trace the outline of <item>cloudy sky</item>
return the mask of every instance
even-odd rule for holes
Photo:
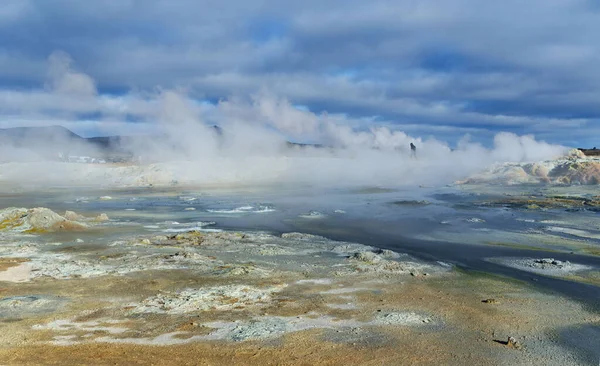
[[[83,134],[110,134],[117,125],[125,132],[140,132],[157,114],[154,108],[164,90],[175,90],[201,110],[235,98],[254,100],[265,94],[317,116],[330,115],[358,130],[380,125],[404,131],[410,135],[454,141],[469,133],[471,139],[488,143],[498,130],[534,135],[539,139],[571,146],[600,146],[600,4],[594,0],[534,0],[524,1],[438,0],[311,0],[295,1],[261,0],[105,0],[4,0],[0,9],[0,127],[62,123]]]

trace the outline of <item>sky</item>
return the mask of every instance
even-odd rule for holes
[[[4,0],[0,9],[0,127],[61,124],[85,136],[153,132],[153,121],[164,117],[164,103],[185,103],[184,112],[170,112],[169,120],[189,118],[208,124],[219,124],[214,111],[250,107],[262,113],[240,113],[245,118],[276,119],[286,137],[297,142],[321,142],[306,130],[307,119],[327,119],[359,131],[382,127],[424,139],[432,138],[453,143],[466,139],[490,145],[496,133],[505,131],[567,146],[600,147],[600,67],[600,6],[597,1],[573,0],[486,1],[476,0],[371,0],[314,0],[292,1],[260,0],[114,0]]]

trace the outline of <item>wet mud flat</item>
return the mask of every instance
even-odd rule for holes
[[[103,235],[114,239],[88,246],[86,240],[62,243],[55,234],[38,230],[26,233],[13,226],[0,235],[0,298],[0,312],[3,331],[0,335],[0,363],[13,365],[74,364],[230,364],[373,364],[548,364],[563,365],[594,364],[595,351],[588,337],[600,325],[600,316],[579,301],[540,291],[528,283],[499,276],[461,271],[446,263],[419,259],[399,251],[381,249],[350,241],[334,241],[320,236],[293,232],[274,234],[270,232],[190,230],[176,232]],[[71,215],[90,227],[85,230],[115,230],[110,225]],[[51,231],[57,229],[51,222],[43,221]],[[31,222],[23,218],[25,227],[30,230]]]

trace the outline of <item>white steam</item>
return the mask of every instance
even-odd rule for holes
[[[288,100],[263,91],[247,98],[230,98],[214,104],[200,103],[181,90],[159,90],[148,94],[132,93],[119,97],[99,95],[92,77],[73,70],[71,58],[63,53],[55,53],[49,57],[49,81],[44,92],[34,91],[29,101],[24,95],[16,96],[11,112],[29,118],[43,114],[46,121],[57,115],[66,120],[69,126],[75,126],[79,113],[96,113],[109,122],[133,118],[152,127],[153,135],[129,138],[114,142],[109,149],[95,145],[84,152],[88,154],[109,156],[115,149],[143,167],[123,169],[109,173],[93,173],[80,167],[70,170],[101,183],[130,182],[127,177],[115,178],[115,174],[145,176],[143,182],[167,180],[195,184],[302,183],[332,185],[352,184],[403,185],[448,183],[479,171],[496,162],[512,162],[535,161],[559,157],[567,151],[564,147],[537,141],[533,136],[519,136],[509,133],[496,134],[493,148],[489,149],[463,138],[453,150],[444,142],[433,139],[424,140],[386,127],[373,127],[367,130],[353,129],[357,121],[341,115],[318,114],[296,107]],[[56,135],[35,139],[38,159],[52,160],[57,152]],[[4,161],[32,160],[26,145],[4,143],[1,152]],[[74,176],[64,164],[46,164],[48,171],[38,170],[35,175],[70,181],[84,178]],[[0,179],[29,179],[30,174],[18,175],[18,168],[12,166]],[[63,147],[72,144],[82,151],[85,142],[60,136],[59,144]],[[53,115],[44,114],[51,100],[55,101]],[[411,157],[410,142],[417,146],[417,158]],[[289,144],[289,141],[319,144],[304,146]],[[94,172],[111,167],[90,167]],[[54,134],[57,129],[48,129],[47,134]]]
[[[49,77],[49,82],[48,86],[52,92],[65,95],[81,97],[91,96],[95,96],[97,92],[94,80],[89,76],[83,73],[72,70],[72,58],[66,53],[57,51],[51,54],[48,59],[49,63],[48,75]]]

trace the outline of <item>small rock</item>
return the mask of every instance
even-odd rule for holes
[[[521,349],[521,346],[514,337],[509,336],[506,344],[508,347],[517,349]]]
[[[95,218],[95,221],[100,222],[102,222],[109,221],[109,217],[104,213],[103,213],[99,215]]]
[[[468,222],[473,223],[482,223],[487,222],[483,219],[474,217],[475,218],[471,218],[465,220]]]
[[[493,298],[488,298],[490,299],[486,299],[482,300],[483,303],[492,304],[497,304],[498,302],[497,300]]]
[[[147,238],[143,239],[139,242],[142,244],[150,245],[151,243],[152,242],[148,239]]]
[[[545,264],[553,264],[554,260],[555,262],[554,258],[543,258],[541,259],[536,259],[535,261],[536,263]]]
[[[83,221],[85,218],[83,216],[76,213],[72,211],[66,211],[64,215],[64,218],[68,220],[75,221]]]
[[[358,252],[353,254],[351,258],[362,262],[371,263],[377,263],[381,261],[381,257],[378,255],[372,252]]]
[[[390,250],[384,249],[380,249],[382,250],[377,251],[376,255],[377,254],[385,258],[398,258],[399,256],[399,254]]]

